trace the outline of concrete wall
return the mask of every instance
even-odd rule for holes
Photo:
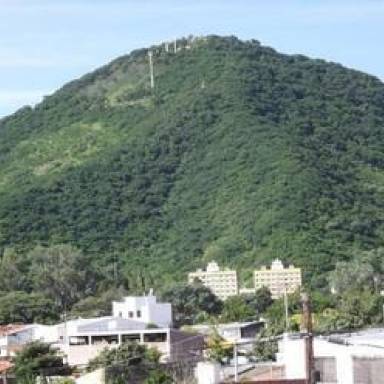
[[[76,384],[104,384],[105,382],[105,371],[104,369],[101,369],[94,371],[84,375],[77,379],[76,380]]]
[[[338,384],[352,384],[358,382],[357,373],[366,375],[368,368],[372,371],[371,378],[375,373],[375,365],[379,366],[384,365],[384,349],[371,346],[361,345],[347,345],[330,342],[325,339],[314,338],[314,357],[323,359],[328,358],[334,358],[336,362],[336,375]],[[305,377],[305,350],[304,339],[290,339],[286,337],[279,343],[279,352],[277,355],[278,362],[285,365],[286,369],[286,379],[301,379]],[[384,384],[384,369],[383,375],[379,375],[383,381],[373,381],[377,384]],[[362,361],[369,361],[371,358],[371,362],[367,365],[362,364]],[[362,368],[358,369],[357,364],[359,363]],[[372,380],[366,382],[373,382]]]
[[[99,353],[105,349],[109,349],[118,347],[118,344],[108,344],[100,343],[102,344],[78,345],[59,345],[60,349],[67,355],[68,365],[86,365],[88,361],[96,357]],[[142,343],[149,347],[154,348],[158,350],[165,356],[163,357],[168,357],[170,352],[170,346],[168,341],[166,342],[154,342]]]
[[[286,334],[281,342],[279,342],[279,352],[276,357],[277,357],[277,362],[285,366],[285,373],[287,379],[302,379],[306,377],[305,362],[305,345],[303,339],[290,339]]]
[[[112,303],[113,308],[112,312],[114,317],[120,317],[146,323],[153,323],[162,326],[169,326],[172,322],[172,308],[170,303],[157,303],[155,296],[144,296],[142,297],[128,297],[124,298],[124,301]],[[132,317],[128,316],[131,312]],[[140,312],[140,316],[138,316],[138,311]]]
[[[219,384],[220,382],[220,367],[218,364],[210,362],[199,362],[195,370],[195,377],[197,381],[197,384]]]

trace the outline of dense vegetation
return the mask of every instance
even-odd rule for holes
[[[130,382],[148,384],[170,384],[174,383],[171,377],[160,364],[160,354],[157,349],[151,349],[144,345],[133,342],[127,342],[115,348],[111,349],[106,348],[101,352],[94,359],[90,360],[87,366],[87,371],[92,371],[99,368],[106,368],[106,384],[114,384]]]
[[[63,376],[64,378],[58,383],[67,384],[74,382],[64,377],[71,373],[71,369],[63,361],[63,357],[58,350],[54,348],[50,345],[39,341],[35,341],[25,345],[27,346],[17,353],[13,361],[14,365],[12,369],[18,383],[23,384],[35,384],[38,377],[55,376]]]
[[[384,85],[376,78],[335,64],[298,55],[283,55],[254,41],[243,42],[235,38],[210,37],[193,40],[178,40],[179,53],[166,52],[162,46],[153,47],[155,67],[155,90],[149,89],[147,49],[135,51],[80,79],[68,84],[34,108],[26,107],[0,121],[0,245],[2,253],[0,290],[15,295],[44,295],[31,300],[45,305],[43,300],[50,300],[62,310],[77,305],[79,313],[92,307],[96,302],[104,306],[110,296],[99,297],[109,290],[141,291],[150,287],[158,288],[186,278],[186,272],[214,258],[221,263],[239,268],[246,280],[253,268],[277,256],[304,268],[306,284],[323,289],[328,286],[328,275],[338,262],[359,261],[368,252],[380,252],[384,231],[384,136]],[[48,256],[42,247],[61,248],[62,243],[77,250],[68,263],[54,255]],[[69,286],[57,270],[55,279],[60,295],[52,293],[48,270],[55,273],[56,261],[74,284]],[[20,279],[11,278],[17,272]]]

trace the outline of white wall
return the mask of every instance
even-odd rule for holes
[[[195,376],[197,380],[197,384],[216,384],[220,383],[220,368],[218,364],[217,363],[209,362],[199,362],[195,370]]]
[[[159,326],[166,327],[172,324],[172,308],[170,303],[157,303],[155,296],[145,296],[141,297],[125,297],[123,302],[113,302],[113,317],[121,317],[126,319],[130,319],[147,323],[153,323]],[[128,316],[130,312],[133,316],[132,317]]]
[[[353,357],[359,357],[384,358],[384,349],[370,346],[354,345],[346,345],[333,343],[321,338],[314,338],[314,354],[315,358],[326,357],[336,358],[337,380],[338,384],[350,384],[354,382],[353,371]],[[286,373],[286,378],[291,379],[300,379],[305,378],[305,346],[304,339],[291,339],[285,337],[279,343],[279,351],[276,358],[278,362],[285,365]]]
[[[302,379],[306,377],[305,362],[305,344],[303,339],[289,339],[289,335],[284,335],[283,340],[279,341],[279,352],[276,356],[277,358],[277,362],[285,366],[285,373],[287,379]]]
[[[84,375],[77,379],[76,380],[76,384],[104,384],[105,382],[105,370],[103,369],[99,369],[97,370]]]

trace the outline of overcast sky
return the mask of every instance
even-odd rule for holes
[[[243,39],[254,38],[285,53],[300,53],[342,63],[347,66],[364,71],[384,79],[384,0],[177,0],[0,0],[0,117],[10,113],[26,104],[33,104],[65,83],[133,49],[183,36],[212,34],[235,35]]]

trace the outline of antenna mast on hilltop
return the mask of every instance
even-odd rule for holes
[[[154,87],[154,77],[153,64],[152,55],[153,57],[152,51],[148,51],[149,60],[150,72],[150,85],[153,90]]]

